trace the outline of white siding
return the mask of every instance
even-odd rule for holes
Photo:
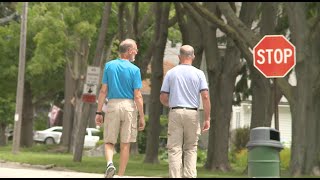
[[[292,134],[291,131],[292,131],[291,127],[292,123],[291,114],[289,105],[279,105],[278,115],[279,119],[279,123],[280,141],[284,143],[285,146],[290,147]],[[230,124],[230,130],[233,130],[237,128],[237,112],[241,111],[240,112],[240,123],[240,127],[250,126],[251,116],[251,104],[247,102],[243,102],[242,104],[241,102],[241,106],[234,106]],[[275,128],[274,120],[274,116],[271,123],[271,127]]]
[[[279,124],[280,140],[281,142],[285,143],[285,145],[289,147],[291,143],[292,131],[291,127],[292,121],[290,109],[288,105],[280,105],[279,108],[279,112],[278,116],[279,120]],[[271,127],[275,128],[274,116],[271,123]]]

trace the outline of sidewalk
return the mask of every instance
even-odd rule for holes
[[[87,173],[79,172],[68,170],[56,168],[48,169],[44,169],[48,167],[44,166],[33,166],[27,167],[30,165],[22,165],[17,163],[9,162],[1,162],[0,165],[0,178],[104,178],[104,174],[102,172],[101,174],[95,173]],[[123,176],[122,178],[158,178],[156,177],[132,176]],[[115,174],[114,178],[120,178],[116,175]]]

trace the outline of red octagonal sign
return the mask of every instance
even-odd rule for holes
[[[254,66],[267,78],[279,78],[283,77],[294,67],[296,63],[295,52],[295,46],[282,35],[266,35],[261,39],[253,49]]]

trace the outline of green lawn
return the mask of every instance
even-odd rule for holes
[[[0,147],[0,160],[4,160],[9,161],[26,163],[36,165],[46,165],[53,164],[57,166],[81,172],[96,173],[103,173],[105,169],[105,161],[104,157],[91,157],[83,156],[82,162],[73,162],[73,155],[68,153],[62,153],[52,152],[54,148],[58,147],[53,145],[54,146],[37,145],[31,148],[20,148],[20,152],[16,155],[12,153],[12,147],[13,146],[9,145],[4,147]],[[160,164],[147,164],[143,163],[144,155],[139,155],[137,156],[131,156],[126,170],[126,175],[131,176],[168,177],[168,163],[164,161],[160,161]],[[222,177],[226,178],[237,177],[246,177],[246,175],[242,174],[240,169],[233,172],[224,173],[222,172],[211,172],[203,168],[202,165],[198,165],[197,169],[199,178],[205,178]],[[117,168],[119,160],[119,154],[115,154],[114,158],[114,162]]]
[[[103,174],[105,170],[105,166],[106,162],[104,157],[91,157],[83,156],[82,162],[73,162],[73,155],[69,153],[59,153],[58,149],[62,149],[55,145],[49,145],[38,144],[30,148],[20,148],[20,152],[16,155],[12,153],[12,146],[10,145],[4,147],[0,147],[0,160],[25,163],[29,164],[38,165],[50,165],[54,164],[56,167],[60,167],[72,170],[81,172],[94,173],[99,173]],[[168,177],[168,163],[161,160],[159,164],[147,164],[143,163],[144,155],[138,155],[136,156],[131,156],[126,170],[126,176],[137,176],[160,177]],[[244,167],[237,167],[232,163],[233,171],[225,173],[223,172],[214,172],[204,169],[202,163],[197,165],[198,178],[244,178],[248,177],[247,174],[243,174]],[[119,162],[119,154],[115,154],[114,159],[114,163],[118,168]],[[290,177],[288,172],[281,170],[281,177]],[[315,176],[302,176],[302,178],[320,178]]]

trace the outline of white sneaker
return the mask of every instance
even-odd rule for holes
[[[110,163],[107,167],[106,171],[105,172],[105,178],[113,178],[113,177],[115,173],[116,169],[113,164],[114,163]]]

